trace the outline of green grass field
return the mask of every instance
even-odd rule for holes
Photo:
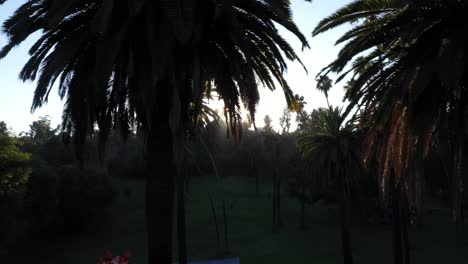
[[[271,230],[271,202],[268,198],[269,182],[262,183],[260,196],[256,198],[254,181],[243,178],[231,178],[218,180],[211,178],[202,180],[192,180],[187,198],[188,245],[190,260],[202,260],[224,257],[222,252],[218,251],[215,228],[209,200],[209,194],[214,198],[219,223],[222,215],[221,204],[223,199],[227,201],[228,207],[227,214],[231,257],[238,256],[243,264],[271,263],[340,263],[340,238],[336,210],[319,205],[309,207],[307,213],[307,227],[305,231],[299,230],[299,208],[297,202],[288,198],[284,193],[282,197],[282,216],[285,226],[279,233],[273,234]],[[15,259],[7,263],[22,263],[75,264],[96,263],[99,256],[107,250],[117,253],[129,250],[132,256],[131,264],[145,263],[146,247],[144,220],[144,190],[142,181],[120,181],[115,185],[119,194],[110,209],[108,216],[90,230],[80,235],[64,240],[51,241],[47,237],[40,241],[31,241],[25,245],[22,251],[15,254]],[[442,211],[425,218],[425,225],[422,232],[412,227],[410,233],[412,262],[428,264],[433,263],[468,263],[468,247],[458,248],[454,246],[454,228],[447,211]],[[352,232],[355,263],[392,263],[392,248],[391,227],[387,225],[360,225],[354,222]],[[125,189],[131,194],[127,197],[123,194]],[[224,249],[224,236],[221,237]]]

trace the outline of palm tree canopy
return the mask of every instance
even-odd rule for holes
[[[357,144],[357,139],[353,122],[345,122],[345,117],[339,107],[333,108],[331,107],[327,109],[320,109],[316,116],[317,122],[317,126],[314,131],[302,134],[298,136],[298,145],[304,158],[310,161],[317,167],[324,169],[329,172],[325,175],[327,178],[336,177],[337,170],[348,170],[348,172],[360,164],[359,159],[359,147]],[[326,179],[321,182],[329,182],[335,179]]]
[[[332,81],[328,76],[324,75],[321,75],[317,80],[317,87],[316,85],[317,90],[318,90],[324,93],[326,97],[328,97],[328,93],[332,86]]]
[[[403,177],[411,158],[418,153],[427,153],[432,138],[445,115],[451,115],[464,108],[467,96],[467,66],[465,62],[468,55],[468,23],[465,17],[468,12],[468,2],[455,0],[384,0],[356,0],[342,8],[320,22],[312,34],[319,34],[345,23],[352,23],[353,27],[336,41],[345,44],[337,58],[324,71],[342,73],[338,80],[349,74],[353,76],[347,87],[346,99],[350,100],[349,112],[353,109],[362,109],[366,120],[370,120],[372,124],[367,142],[367,160],[371,159],[371,155],[375,155],[381,162],[384,175],[388,175],[390,168],[394,168],[397,178]],[[464,122],[457,122],[458,126]]]
[[[54,83],[58,83],[58,90],[61,98],[66,100],[63,116],[63,129],[73,133],[77,144],[82,146],[88,134],[98,125],[101,141],[105,142],[110,128],[116,124],[126,132],[136,121],[146,130],[150,130],[157,112],[165,111],[173,132],[189,126],[190,120],[199,120],[189,117],[190,113],[199,114],[203,96],[215,87],[228,109],[227,116],[232,126],[239,121],[238,110],[242,101],[253,116],[259,98],[257,81],[272,89],[276,88],[275,81],[279,83],[289,104],[293,99],[293,94],[282,74],[286,68],[286,59],[301,61],[286,40],[279,35],[275,24],[283,26],[299,38],[304,47],[308,47],[307,41],[292,21],[289,1],[270,1],[250,0],[225,1],[221,4],[208,0],[201,1],[181,0],[177,1],[161,0],[157,1],[77,0],[64,1],[56,0],[31,0],[22,5],[3,25],[3,30],[10,39],[0,52],[0,58],[5,57],[13,47],[20,44],[34,32],[41,31],[40,37],[30,50],[30,58],[20,73],[21,80],[37,80],[32,109],[40,107],[45,103]]]

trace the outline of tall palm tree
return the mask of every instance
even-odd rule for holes
[[[6,56],[12,48],[21,43],[33,33],[39,31],[41,35],[30,51],[30,58],[20,73],[21,80],[38,80],[31,110],[37,109],[45,103],[54,83],[58,82],[58,88],[61,98],[66,100],[63,115],[63,130],[72,133],[79,158],[86,138],[97,124],[101,149],[106,141],[110,128],[116,125],[126,134],[131,125],[137,123],[145,133],[146,172],[146,216],[148,239],[148,263],[171,263],[175,179],[181,175],[179,168],[182,161],[185,133],[195,127],[192,116],[199,113],[203,96],[214,86],[226,105],[226,117],[233,131],[238,131],[237,125],[240,121],[238,110],[242,100],[253,117],[259,97],[257,80],[272,90],[276,88],[275,79],[284,91],[288,104],[292,101],[292,93],[283,76],[287,60],[299,60],[293,49],[278,33],[276,24],[282,25],[300,39],[305,48],[309,45],[292,21],[289,0],[271,1],[249,0],[225,1],[157,0],[124,1],[112,0],[32,0],[26,2],[4,23],[3,28],[10,40],[0,52],[0,58]]]
[[[349,213],[350,187],[353,180],[353,175],[352,171],[359,167],[359,155],[356,135],[354,130],[354,126],[352,122],[345,122],[345,116],[340,108],[331,108],[319,110],[317,117],[318,124],[317,131],[303,134],[298,137],[298,144],[304,157],[311,161],[326,172],[323,179],[319,181],[325,186],[333,186],[337,188],[335,192],[339,195],[341,230],[342,250],[344,259],[344,263],[349,264],[353,263],[352,250],[350,236],[349,224],[350,218]]]
[[[416,189],[421,185],[410,171],[410,164],[421,164],[419,155],[426,156],[437,130],[443,129],[444,120],[450,120],[449,128],[452,132],[449,140],[453,146],[452,156],[454,161],[452,181],[453,213],[457,228],[457,232],[460,236],[461,216],[461,204],[464,142],[467,124],[464,117],[468,100],[468,68],[465,62],[468,55],[468,41],[465,37],[468,27],[465,16],[468,11],[468,2],[453,0],[414,1],[396,0],[384,1],[372,0],[357,0],[345,6],[319,23],[313,34],[318,34],[346,23],[354,23],[352,29],[345,33],[336,43],[346,42],[339,55],[324,71],[342,73],[340,79],[354,71],[352,81],[348,87],[346,97],[351,103],[349,109],[364,109],[372,125],[367,142],[368,150],[367,161],[372,154],[380,161],[382,174],[382,188],[387,187],[394,172],[396,179],[393,183],[397,185],[401,182],[412,191],[410,195],[422,193]],[[345,67],[352,62],[351,69],[344,72]]]
[[[316,88],[321,92],[323,92],[326,98],[328,108],[330,106],[328,98],[328,93],[329,91],[332,87],[332,81],[327,75],[323,75],[317,78],[317,84]]]

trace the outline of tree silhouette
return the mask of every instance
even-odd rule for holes
[[[467,77],[468,67],[464,62],[468,52],[466,39],[459,37],[466,35],[465,15],[468,10],[468,5],[465,1],[447,0],[426,1],[422,0],[410,1],[395,0],[389,1],[376,1],[358,0],[346,5],[320,22],[313,32],[314,36],[346,23],[353,23],[352,28],[337,40],[337,44],[346,42],[337,59],[322,71],[341,73],[340,80],[350,73],[354,75],[348,85],[346,97],[350,102],[348,111],[354,109],[363,113],[371,125],[366,143],[366,161],[377,159],[380,167],[384,193],[399,186],[408,190],[410,199],[419,210],[421,206],[420,197],[414,197],[421,195],[421,180],[420,173],[411,173],[410,168],[422,164],[421,160],[426,158],[432,144],[437,140],[451,144],[452,166],[451,188],[453,208],[453,218],[456,224],[456,235],[460,243],[463,227],[462,212],[463,176],[463,157],[467,123],[464,117],[467,105]],[[443,134],[447,135],[447,139],[436,139]],[[343,69],[351,63],[351,70]],[[450,133],[442,133],[443,129],[449,129]],[[392,181],[396,186],[389,186]],[[401,259],[401,255],[394,258]]]
[[[330,106],[328,98],[328,93],[329,91],[332,87],[332,81],[328,76],[324,75],[321,75],[317,80],[317,90],[323,92],[326,98],[328,108]]]
[[[146,181],[146,217],[148,240],[148,263],[172,263],[172,239],[175,181],[181,174],[180,170],[186,133],[196,127],[203,97],[214,88],[226,105],[225,117],[231,130],[237,134],[240,122],[239,110],[242,102],[254,117],[259,97],[257,81],[272,90],[276,88],[275,81],[280,84],[288,103],[292,101],[293,95],[283,75],[287,60],[300,60],[286,40],[279,35],[275,24],[281,25],[299,38],[304,47],[308,47],[307,41],[292,21],[289,1],[267,1],[251,0],[218,2],[205,0],[156,1],[78,0],[67,1],[49,0],[33,0],[25,2],[4,24],[4,31],[10,39],[0,52],[1,59],[34,32],[41,32],[39,38],[30,51],[30,58],[20,73],[21,80],[37,80],[32,107],[33,110],[46,103],[53,84],[58,82],[59,95],[65,100],[62,127],[64,131],[72,134],[78,156],[81,157],[86,139],[97,126],[101,152],[111,129],[118,126],[125,137],[133,127],[138,127],[145,133]]]
[[[267,114],[264,118],[264,123],[263,132],[269,134],[275,134],[275,132],[272,126],[272,120],[270,116],[268,115]]]
[[[282,133],[285,134],[289,133],[291,125],[291,112],[289,108],[285,108],[281,117],[280,118],[280,124],[282,128]]]
[[[344,263],[349,264],[353,263],[349,226],[350,217],[349,213],[350,205],[350,187],[353,175],[352,171],[356,169],[360,164],[355,132],[354,131],[354,126],[351,122],[345,123],[345,117],[340,108],[329,108],[318,111],[318,124],[317,131],[299,135],[298,144],[304,157],[310,162],[315,164],[327,172],[324,174],[315,174],[321,178],[317,181],[322,186],[333,186],[336,188],[335,192],[339,196],[342,246],[342,251],[344,259]]]

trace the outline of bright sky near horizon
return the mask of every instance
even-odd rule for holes
[[[312,38],[311,33],[319,21],[352,0],[316,0],[311,3],[301,0],[291,0],[294,20],[302,32],[307,38],[311,48],[301,51],[301,43],[290,33],[280,28],[280,31],[296,50],[308,70],[308,75],[299,63],[289,63],[289,69],[285,76],[294,92],[304,96],[307,103],[306,110],[310,111],[315,108],[327,106],[324,95],[315,89],[316,84],[315,79],[316,74],[337,56],[340,46],[334,46],[335,42],[350,26],[344,26]],[[17,133],[28,130],[30,124],[41,116],[50,115],[53,126],[60,124],[63,103],[59,98],[56,89],[51,92],[48,104],[31,114],[30,109],[35,86],[33,82],[24,83],[18,78],[18,74],[28,58],[28,50],[38,37],[40,33],[36,33],[21,45],[13,50],[7,57],[0,61],[0,121],[4,121]],[[272,116],[274,128],[279,130],[279,119],[286,105],[281,89],[272,92],[263,87],[261,91],[261,97],[256,117],[258,126],[263,126],[263,116],[268,115]],[[0,6],[0,24],[11,15],[14,11],[25,0],[14,0]],[[343,105],[342,99],[343,95],[342,82],[333,87],[329,94],[330,104],[335,106]],[[6,35],[0,34],[0,46],[6,45]]]

